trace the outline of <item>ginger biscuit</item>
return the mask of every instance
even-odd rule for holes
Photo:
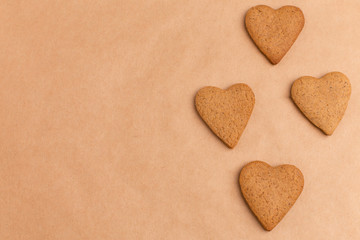
[[[225,90],[214,87],[204,87],[197,92],[195,99],[195,106],[200,116],[212,131],[230,148],[234,148],[238,142],[247,124],[252,112],[255,102],[255,95],[248,85],[240,83],[232,86]]]
[[[259,49],[268,59],[274,65],[280,62],[296,40],[303,28],[305,23],[304,15],[300,9],[294,6],[285,6],[276,10],[264,5],[258,5],[248,10],[245,19],[246,28],[251,38]]]
[[[239,179],[240,187],[243,196],[246,202],[265,230],[271,231],[284,217],[294,204],[303,190],[304,180],[302,173],[299,169],[292,165],[282,165],[275,167],[273,167],[264,162],[259,161],[255,161],[247,164],[241,171]]]
[[[351,85],[349,79],[343,74],[339,72],[331,72],[319,79],[313,77],[305,76],[298,79],[293,83],[291,90],[291,98],[304,115],[317,127],[323,131],[327,135],[332,135],[332,134],[342,119],[347,108],[351,93]]]

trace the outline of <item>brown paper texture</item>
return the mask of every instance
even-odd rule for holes
[[[0,239],[258,239],[360,239],[360,124],[360,41],[360,2],[356,0],[342,0],[206,1],[81,1],[5,0],[0,3]],[[240,194],[238,183],[239,172],[245,164],[254,160],[262,160],[274,166],[285,163],[296,165],[305,176],[305,187],[296,204],[272,232],[264,231],[246,205]],[[352,94],[346,114],[332,137],[326,136],[312,125],[298,110],[290,99],[290,86],[298,77],[306,75],[318,77],[332,71],[340,71],[346,74],[352,83]],[[236,147],[231,151],[209,130],[197,114],[194,105],[194,94],[204,86],[228,87],[239,82],[248,84],[256,95],[256,104],[248,125]],[[249,7],[264,3],[276,9],[284,5],[295,5],[303,10],[306,21],[303,31],[284,59],[276,66],[271,65],[253,44],[244,27],[244,16]]]

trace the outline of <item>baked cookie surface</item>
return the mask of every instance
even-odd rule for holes
[[[294,6],[285,6],[276,10],[264,5],[258,5],[248,10],[245,19],[246,28],[251,38],[259,49],[268,59],[273,64],[278,64],[289,50],[296,40],[303,28],[305,23],[305,19],[301,10]]]
[[[303,190],[304,180],[302,173],[299,169],[292,165],[282,165],[275,167],[273,167],[262,161],[255,161],[247,164],[241,171],[239,179],[240,187],[243,196],[246,202],[263,227],[270,232],[283,218],[294,204]]]
[[[195,106],[200,116],[212,131],[230,148],[234,148],[238,142],[247,124],[252,112],[255,102],[255,95],[249,86],[245,84],[239,83],[232,86],[225,90],[214,87],[204,87],[197,92],[195,99]]]
[[[351,93],[351,85],[349,79],[343,73],[337,72],[332,72],[327,74],[320,79],[308,76],[301,77],[294,82],[291,88],[291,98],[304,115],[308,118],[310,122],[320,129],[327,135],[332,135],[343,117],[347,108]]]

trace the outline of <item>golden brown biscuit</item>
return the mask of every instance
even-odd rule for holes
[[[259,49],[269,60],[273,64],[279,63],[291,47],[304,27],[305,20],[302,11],[298,8],[294,6],[285,6],[275,10],[267,6],[259,5],[248,10],[245,19],[246,28],[249,34]]]
[[[201,117],[213,132],[230,148],[234,148],[236,145],[244,130],[251,115],[255,102],[255,95],[248,85],[240,83],[232,86],[225,90],[214,87],[204,87],[197,92],[195,99],[195,105],[198,112]]]
[[[346,110],[351,93],[351,85],[349,79],[343,74],[339,72],[331,72],[319,79],[307,76],[297,79],[293,84],[291,90],[291,97],[294,102],[303,113],[312,123],[323,131],[327,135],[331,135],[334,131],[343,117]]]
[[[300,170],[292,165],[281,165],[276,167],[272,167],[265,162],[255,161],[246,165],[241,171],[239,179],[240,187],[243,196],[248,205],[261,224],[266,230],[270,231],[279,223],[294,204],[301,193],[304,185],[304,179]]]

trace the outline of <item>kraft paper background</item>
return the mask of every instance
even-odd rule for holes
[[[159,1],[138,1],[2,0],[0,4],[0,239],[10,240],[67,239],[264,239],[360,239],[360,1],[356,0],[296,0],[252,1],[239,0]],[[274,166],[286,163],[296,165],[305,175],[305,187],[296,204],[273,231],[265,232],[246,205],[239,191],[238,178],[241,168],[252,160],[263,160]],[[298,110],[289,98],[291,82],[304,75],[319,77],[331,71],[341,71],[348,76],[352,84],[352,94],[346,114],[332,137],[326,136],[311,124]],[[197,114],[194,105],[194,94],[204,86],[228,87],[239,82],[247,83],[255,92],[256,104],[249,123],[236,147],[231,151],[209,130]],[[291,50],[277,66],[271,65],[253,44],[244,27],[244,17],[247,9],[258,4],[266,4],[276,9],[284,5],[296,5],[302,9],[306,20],[305,27]]]

